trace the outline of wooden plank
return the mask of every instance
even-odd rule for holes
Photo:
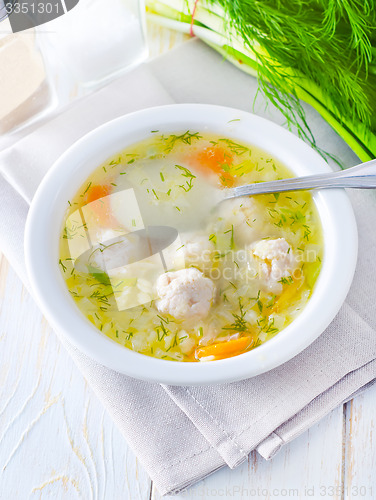
[[[187,491],[170,498],[175,500],[218,497],[243,499],[248,498],[257,498],[266,500],[277,498],[324,498],[341,499],[342,469],[342,432],[343,414],[341,406],[291,443],[286,445],[280,451],[272,460],[266,461],[256,453],[251,453],[248,462],[233,470],[224,468],[191,488]],[[153,486],[152,495],[152,500],[161,500],[160,496]],[[329,495],[332,487],[339,495]]]
[[[125,441],[48,325],[31,298],[3,258],[0,264],[0,480],[0,497],[6,499],[46,498],[83,499],[107,499],[124,498],[144,500],[149,497],[151,482],[136,458],[126,445]]]
[[[344,449],[345,470],[344,485],[344,498],[349,500],[356,499],[376,499],[376,386],[374,386],[348,403],[347,402],[345,413],[345,435],[346,437]]]

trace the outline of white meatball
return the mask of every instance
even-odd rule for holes
[[[253,198],[249,197],[244,197],[227,200],[220,204],[219,209],[219,215],[226,227],[233,226],[233,232],[235,241],[238,245],[242,246],[253,241],[260,238],[263,233],[263,229],[265,221],[263,215],[264,210],[260,208],[259,202]]]
[[[205,277],[202,272],[195,268],[189,268],[173,272],[167,272],[159,277],[156,284],[157,292],[159,299],[156,303],[158,310],[164,314],[169,314],[178,319],[182,319],[203,318],[207,316],[214,299],[215,288],[213,283],[210,279]]]
[[[282,290],[281,278],[286,278],[291,276],[297,265],[295,257],[288,242],[283,238],[279,238],[277,239],[272,239],[262,240],[257,242],[251,246],[251,252],[258,265],[258,271],[260,279],[265,280],[266,288],[275,293],[280,293]]]
[[[215,248],[214,244],[209,240],[208,235],[196,235],[189,234],[185,235],[181,235],[181,239],[185,245],[182,249],[186,267],[195,267],[204,272],[208,272],[212,269],[213,263],[213,259]]]

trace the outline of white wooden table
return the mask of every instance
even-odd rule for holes
[[[7,261],[0,254],[0,500],[51,499],[63,499],[148,500],[160,497],[143,468],[61,345]],[[273,460],[267,462],[252,453],[247,463],[234,470],[224,469],[174,498],[200,499],[213,498],[249,498],[266,499],[285,498],[376,499],[376,388],[374,388],[334,411],[322,421],[282,450]],[[183,41],[184,36],[149,25],[151,57]]]

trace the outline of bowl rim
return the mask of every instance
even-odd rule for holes
[[[345,299],[351,284],[356,266],[358,245],[357,228],[354,213],[349,199],[344,190],[338,189],[316,191],[313,195],[322,223],[324,235],[324,253],[323,266],[311,297],[304,309],[296,319],[272,339],[253,350],[235,357],[206,363],[186,362],[182,363],[154,358],[129,350],[99,332],[79,310],[70,296],[55,260],[58,242],[52,239],[52,234],[57,232],[56,216],[65,211],[67,204],[62,208],[62,200],[67,201],[69,188],[74,194],[82,183],[71,183],[71,174],[84,175],[83,180],[102,163],[100,156],[104,161],[112,155],[137,141],[131,139],[134,135],[154,131],[156,125],[173,133],[186,128],[178,124],[202,123],[201,131],[213,132],[214,127],[221,128],[226,136],[235,138],[245,134],[251,128],[256,136],[270,138],[279,145],[275,151],[270,147],[269,155],[281,159],[281,153],[291,158],[291,162],[281,161],[296,174],[330,172],[330,168],[320,155],[293,134],[275,123],[245,111],[221,106],[202,104],[174,104],[145,109],[124,115],[104,124],[85,135],[60,156],[43,179],[32,201],[26,224],[25,235],[25,258],[30,283],[36,299],[52,327],[63,334],[73,346],[104,366],[137,379],[173,385],[199,385],[237,381],[261,374],[283,364],[297,355],[312,343],[325,329],[335,317]],[[123,140],[129,144],[114,150],[115,145]],[[249,143],[265,149],[260,143],[249,139]],[[231,117],[238,117],[235,122]]]

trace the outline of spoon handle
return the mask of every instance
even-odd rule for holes
[[[334,172],[280,180],[267,182],[263,182],[236,187],[227,190],[226,194],[226,198],[232,198],[250,195],[274,193],[289,191],[303,190],[319,188],[319,189],[332,188],[360,188],[369,189],[376,188],[376,159],[374,159],[345,170]]]

